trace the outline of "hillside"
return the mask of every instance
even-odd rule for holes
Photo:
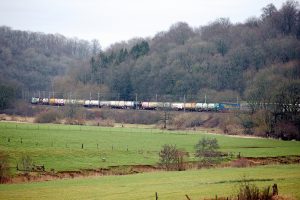
[[[231,101],[238,96],[245,100],[250,98],[252,85],[260,84],[260,77],[266,78],[264,84],[270,89],[275,88],[286,81],[299,80],[300,76],[299,69],[300,47],[300,29],[299,8],[297,2],[287,1],[279,10],[271,4],[263,8],[261,16],[249,18],[245,23],[233,24],[226,18],[218,19],[208,25],[197,28],[190,27],[187,23],[181,22],[172,25],[168,31],[158,33],[151,39],[137,39],[124,43],[115,44],[103,52],[91,58],[90,83],[100,84],[111,93],[120,95],[121,99],[134,99],[136,92],[141,99],[155,99],[155,94],[170,95],[176,100],[185,95],[192,100],[203,100],[206,93],[210,101]]]
[[[67,72],[68,74],[78,68],[82,70],[86,64],[93,51],[92,44],[87,41],[74,38],[70,39],[58,34],[48,34],[25,31],[14,30],[5,26],[0,26],[0,67],[1,71],[0,80],[0,84],[10,85],[18,89],[34,91],[43,90],[50,90],[54,76],[64,76]]]
[[[147,100],[154,99],[157,93],[161,98],[165,96],[177,101],[185,95],[190,100],[203,100],[206,93],[209,101],[233,101],[238,97],[245,100],[249,99],[252,85],[259,84],[260,77],[268,77],[264,84],[272,83],[272,87],[277,88],[276,84],[293,80],[299,81],[300,35],[300,23],[299,4],[294,1],[288,1],[278,10],[272,3],[263,8],[261,16],[248,18],[245,23],[233,24],[226,18],[218,19],[207,25],[196,28],[190,27],[187,23],[179,22],[171,26],[168,31],[158,33],[152,38],[136,38],[126,42],[117,43],[102,51],[99,43],[95,40],[91,42],[74,38],[70,39],[58,34],[57,35],[14,30],[8,27],[0,27],[0,66],[1,72],[0,83],[24,90],[35,91],[53,91],[61,96],[71,92],[75,95],[86,97],[91,92],[101,92],[105,98],[118,98],[126,100],[133,100],[138,93],[139,99]]]

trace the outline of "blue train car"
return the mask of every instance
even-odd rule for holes
[[[240,110],[240,104],[238,103],[220,103],[219,106],[219,110],[222,111],[229,111]]]

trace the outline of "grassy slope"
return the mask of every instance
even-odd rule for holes
[[[222,196],[229,196],[235,194],[238,187],[238,181],[244,178],[254,180],[254,183],[261,187],[263,187],[277,183],[279,187],[279,194],[284,195],[293,196],[300,200],[300,192],[299,188],[300,182],[300,165],[274,165],[272,166],[264,166],[249,168],[228,168],[206,169],[194,171],[174,172],[161,172],[122,176],[112,176],[74,179],[25,184],[0,185],[0,199],[46,199],[74,199],[101,199],[110,200],[133,199],[155,199],[155,192],[159,193],[159,199],[167,200],[176,199],[185,199],[184,195],[187,194],[193,199],[214,198],[215,195]]]
[[[177,132],[163,131],[155,129],[131,128],[112,128],[81,126],[51,125],[23,124],[11,123],[0,123],[0,149],[9,153],[12,166],[15,166],[22,154],[29,154],[37,164],[45,164],[47,170],[53,168],[56,170],[75,170],[85,168],[96,168],[117,165],[140,164],[155,164],[158,160],[158,152],[163,144],[176,144],[178,148],[183,148],[190,152],[194,152],[194,146],[200,138],[204,136],[217,138],[221,147],[222,151],[236,153],[241,152],[242,156],[251,156],[255,157],[268,156],[300,155],[300,142],[292,141],[285,141],[266,139],[257,139],[237,138],[220,135],[212,135],[196,132]],[[100,160],[104,157],[106,158],[106,163]],[[84,144],[84,149],[80,149],[82,144]],[[191,153],[191,160],[195,159]],[[10,142],[7,141],[10,137]],[[21,144],[21,137],[23,142]],[[97,143],[99,148],[97,150]]]

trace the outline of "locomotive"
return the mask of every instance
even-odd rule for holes
[[[89,100],[67,99],[50,98],[46,98],[32,97],[31,102],[32,104],[41,105],[63,106],[66,105],[74,105],[83,106],[89,108],[105,108],[120,109],[130,109],[153,110],[164,110],[169,109],[167,110],[182,111],[199,111],[197,112],[206,111],[214,111],[212,112],[225,111],[240,110],[241,106],[239,103],[207,103],[173,102],[157,102],[135,101],[109,101]]]

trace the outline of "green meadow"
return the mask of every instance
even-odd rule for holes
[[[98,199],[113,200],[129,200],[136,199],[151,200],[155,199],[155,192],[157,192],[160,200],[186,199],[185,194],[189,195],[190,199],[199,199],[220,197],[229,197],[236,194],[241,180],[245,179],[260,187],[272,186],[275,182],[278,186],[279,194],[300,199],[300,192],[299,188],[300,182],[300,165],[269,165],[250,168],[216,168],[184,171],[180,172],[158,172],[120,176],[108,176],[70,179],[31,183],[14,184],[0,185],[0,199],[10,200],[15,199],[29,200],[30,199],[49,200],[53,199],[58,200],[64,200],[68,199],[77,200],[85,199],[94,200]]]
[[[29,155],[36,164],[44,164],[47,170],[54,169],[57,171],[69,170],[92,169],[111,166],[147,164],[156,165],[159,159],[158,153],[164,144],[173,144],[180,148],[190,152],[190,161],[197,160],[194,156],[194,146],[201,137],[213,137],[217,138],[221,151],[225,152],[229,152],[236,155],[240,152],[242,156],[249,157],[262,157],[277,156],[300,155],[300,142],[294,141],[284,141],[272,139],[230,137],[225,135],[213,135],[202,132],[186,131],[173,131],[145,128],[123,128],[88,126],[82,126],[47,124],[36,124],[0,122],[0,150],[9,153],[10,163],[12,167],[16,166],[22,155]]]

